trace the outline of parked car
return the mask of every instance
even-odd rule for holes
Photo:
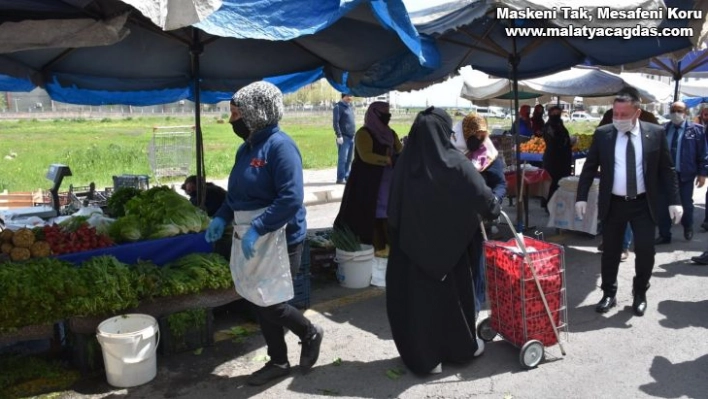
[[[504,118],[504,117],[503,113],[499,110],[493,108],[483,107],[477,107],[474,111],[476,114],[482,117],[487,118]]]
[[[572,121],[587,121],[598,122],[602,119],[601,118],[594,116],[591,115],[585,112],[581,112],[579,111],[571,114],[570,119]]]

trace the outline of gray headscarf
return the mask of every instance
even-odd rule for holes
[[[260,81],[248,85],[237,91],[232,98],[232,102],[239,108],[244,122],[251,132],[255,132],[264,128],[267,126],[277,124],[283,115],[283,96],[278,87],[268,82]]]

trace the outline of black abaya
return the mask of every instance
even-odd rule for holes
[[[463,362],[471,360],[478,347],[475,332],[475,306],[471,262],[466,251],[479,227],[480,216],[491,219],[498,217],[499,206],[483,178],[470,162],[450,144],[451,119],[444,110],[429,109],[418,114],[395,170],[388,210],[391,246],[386,278],[387,309],[393,337],[402,359],[409,369],[420,374],[428,372],[441,362]]]

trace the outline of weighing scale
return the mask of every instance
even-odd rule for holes
[[[49,219],[60,215],[60,205],[58,192],[64,177],[69,176],[73,176],[69,166],[61,164],[51,164],[47,173],[46,178],[52,181],[54,185],[50,189],[52,204],[51,206],[45,205],[22,208],[16,208],[5,211],[2,211],[2,217],[6,225],[15,224],[12,222],[19,222],[30,217],[38,217],[44,219]]]

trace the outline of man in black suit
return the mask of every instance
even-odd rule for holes
[[[582,220],[586,211],[588,194],[594,178],[600,168],[600,182],[598,202],[599,217],[603,225],[603,237],[604,249],[601,260],[601,269],[603,297],[596,307],[597,312],[604,313],[616,305],[617,277],[622,249],[622,239],[628,222],[631,226],[635,240],[635,275],[633,283],[633,311],[638,316],[643,316],[647,306],[646,293],[654,264],[655,251],[654,234],[657,221],[657,201],[659,190],[666,190],[669,198],[669,212],[675,224],[679,222],[683,212],[678,192],[678,183],[666,140],[664,129],[658,125],[637,121],[641,111],[639,96],[633,91],[624,91],[616,96],[613,106],[613,123],[598,127],[594,134],[592,143],[579,180],[575,205],[577,217]]]

